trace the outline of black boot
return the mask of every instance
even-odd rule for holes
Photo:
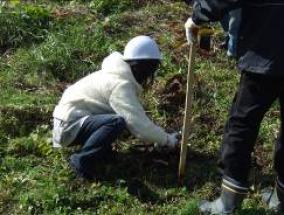
[[[245,198],[248,192],[248,188],[239,186],[235,184],[234,184],[230,181],[223,179],[222,187],[222,191],[220,197],[214,201],[212,202],[205,201],[201,202],[200,206],[199,207],[200,211],[204,214],[224,215],[228,215],[233,214],[236,208],[240,207],[244,198]]]
[[[276,183],[276,187],[274,189],[266,188],[262,191],[262,197],[263,201],[267,204],[270,210],[272,210],[277,213],[284,212],[284,189],[283,184],[279,181],[277,179]]]

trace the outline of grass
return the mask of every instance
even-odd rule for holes
[[[15,1],[1,3],[0,24],[0,142],[0,214],[187,214],[191,215],[199,214],[197,206],[200,199],[213,199],[218,195],[220,182],[216,164],[224,125],[239,77],[233,61],[228,60],[223,52],[217,50],[213,56],[205,57],[198,54],[194,67],[195,71],[194,102],[194,123],[190,140],[191,145],[188,158],[188,167],[186,173],[185,184],[182,188],[177,186],[178,152],[162,153],[150,150],[140,151],[132,145],[140,142],[130,137],[124,137],[117,144],[118,151],[116,161],[97,168],[98,181],[92,182],[83,182],[77,179],[68,166],[67,159],[73,149],[52,150],[51,142],[52,111],[66,87],[81,77],[98,69],[103,58],[114,50],[122,51],[125,44],[131,37],[141,34],[152,35],[159,43],[163,53],[163,63],[154,86],[143,98],[147,110],[153,119],[168,130],[181,130],[182,123],[187,57],[183,24],[190,12],[190,8],[182,2],[176,1],[125,0],[121,1],[81,0],[68,1],[60,0],[32,0],[23,2]],[[271,214],[261,202],[259,192],[262,187],[273,183],[272,155],[273,143],[276,138],[279,125],[277,103],[264,119],[253,160],[252,176],[253,190],[238,214]],[[173,96],[176,100],[170,100],[166,91],[170,86],[166,82],[174,76],[182,77],[182,92]],[[217,40],[221,38],[216,34]]]

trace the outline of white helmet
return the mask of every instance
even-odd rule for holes
[[[159,48],[157,44],[151,37],[147,36],[137,36],[129,41],[124,50],[124,60],[149,60],[147,59],[156,60],[161,60],[161,54]]]

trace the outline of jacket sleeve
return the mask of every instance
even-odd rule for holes
[[[241,1],[243,0],[195,0],[194,2],[193,9],[193,13],[192,18],[195,24],[199,25],[205,23],[213,21],[219,21],[222,19],[226,12],[241,7]]]
[[[166,144],[167,140],[167,133],[163,129],[156,125],[147,117],[143,108],[137,96],[136,90],[132,83],[122,83],[117,86],[112,92],[110,99],[110,105],[117,114],[125,119],[128,128],[131,133],[138,138],[145,141],[155,143],[162,145]]]

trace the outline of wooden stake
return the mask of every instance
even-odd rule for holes
[[[183,122],[182,137],[181,146],[180,157],[179,170],[178,174],[179,184],[183,186],[185,171],[186,164],[187,150],[187,142],[191,131],[192,113],[193,92],[193,74],[192,67],[194,63],[195,49],[195,47],[193,43],[190,47],[189,52],[188,66],[187,83],[186,99],[185,108],[185,113]]]

